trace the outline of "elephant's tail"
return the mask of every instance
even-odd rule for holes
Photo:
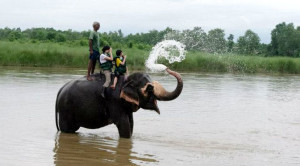
[[[63,88],[61,88],[58,93],[57,95],[55,107],[55,117],[56,127],[58,131],[60,131],[59,124],[58,125],[59,120],[59,116],[58,105],[58,98],[60,93],[62,89]]]

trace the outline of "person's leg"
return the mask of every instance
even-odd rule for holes
[[[94,74],[94,72],[96,64],[96,60],[92,60],[91,74]]]
[[[93,55],[91,57],[92,63],[91,70],[91,74],[94,74],[94,72],[97,60],[99,57],[99,52],[95,50],[93,50]]]
[[[119,77],[115,76],[113,84],[111,87],[113,89],[115,89],[118,78]]]
[[[104,84],[103,87],[108,87],[110,85],[111,79],[111,72],[107,70],[105,70],[104,73],[106,79]]]
[[[90,76],[90,74],[92,66],[92,61],[90,58],[88,65],[87,79],[87,80],[91,81],[92,79]]]
[[[113,83],[111,87],[113,89],[115,89],[115,87],[117,83],[118,78],[120,73],[116,70],[114,73],[115,77]]]
[[[106,70],[104,71],[103,72],[105,76],[105,80],[106,79],[104,84],[103,85],[103,89],[101,93],[101,95],[104,99],[105,97],[105,93],[106,89],[109,85],[111,81],[111,72]]]

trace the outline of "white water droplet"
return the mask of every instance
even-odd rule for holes
[[[165,65],[161,64],[157,64],[157,60],[161,57],[165,58],[170,64],[176,62],[180,62],[185,59],[185,55],[186,53],[185,49],[185,45],[177,41],[173,40],[164,40],[164,41],[157,43],[152,49],[148,58],[145,63],[147,68],[154,72],[163,71],[167,68]]]

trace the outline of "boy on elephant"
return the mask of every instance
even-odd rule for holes
[[[115,72],[114,70],[115,76],[114,81],[112,87],[111,85],[112,90],[113,88],[114,90],[117,83],[119,76],[124,75],[126,73],[127,73],[126,61],[126,57],[123,53],[122,50],[117,50],[116,53],[116,57],[114,58],[115,66]]]
[[[108,46],[104,46],[102,50],[103,53],[100,56],[99,60],[101,69],[105,76],[105,83],[103,85],[104,88],[101,94],[104,98],[104,92],[106,88],[110,85],[111,79],[111,74],[113,65],[112,63],[113,59],[112,52],[112,48],[111,48]]]

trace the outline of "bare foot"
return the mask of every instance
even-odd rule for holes
[[[111,85],[111,87],[114,91],[115,90],[115,86],[113,85]]]
[[[95,79],[90,76],[87,76],[87,80],[90,81],[94,80]]]

